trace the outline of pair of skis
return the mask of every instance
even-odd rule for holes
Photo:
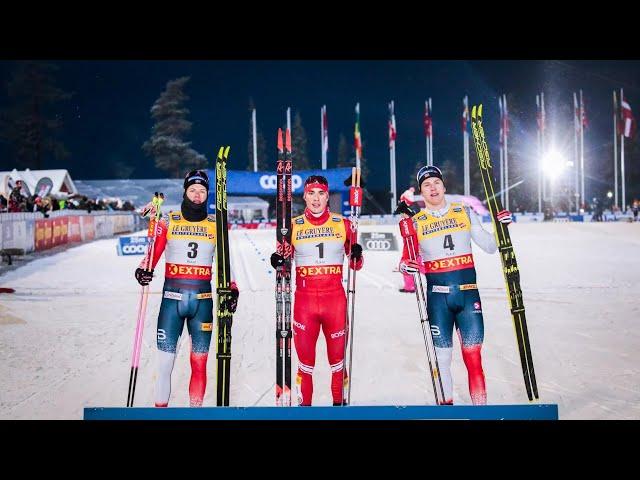
[[[276,285],[275,289],[276,307],[276,406],[291,406],[291,340],[292,336],[291,323],[291,260],[292,252],[291,233],[292,172],[291,138],[289,128],[283,134],[282,129],[278,129],[278,136],[277,143],[278,153],[276,169],[277,179],[276,206],[276,252],[284,258],[284,264],[276,269]]]
[[[520,282],[519,270],[507,226],[498,221],[497,214],[503,210],[503,205],[494,188],[494,176],[482,122],[482,105],[472,107],[471,118],[471,123],[474,142],[480,168],[482,180],[491,216],[503,270],[510,306],[527,395],[530,401],[539,398],[531,351]]]
[[[217,324],[217,406],[229,406],[231,347],[231,333],[233,314],[228,307],[231,300],[231,290],[230,286],[231,280],[228,229],[227,206],[227,162],[230,146],[220,147],[216,161],[216,277],[217,309],[216,308]]]

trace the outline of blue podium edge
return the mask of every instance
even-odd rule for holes
[[[224,421],[235,420],[263,420],[267,421],[282,420],[313,420],[317,421],[328,420],[466,420],[558,420],[558,404],[530,404],[526,405],[445,406],[403,405],[394,406],[294,407],[221,407],[175,408],[134,407],[130,408],[100,407],[85,407],[84,412],[84,420],[218,420]]]

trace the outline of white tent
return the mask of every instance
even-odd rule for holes
[[[48,179],[52,182],[52,187],[49,194],[54,195],[65,194],[69,195],[76,194],[77,190],[75,185],[69,174],[68,170],[64,169],[46,170],[32,170],[28,169],[21,171],[15,170],[0,172],[0,193],[8,197],[11,189],[17,180],[22,180],[25,186],[24,193],[32,194],[36,193],[36,187],[41,180]]]

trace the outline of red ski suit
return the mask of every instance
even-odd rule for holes
[[[327,209],[320,217],[315,217],[307,208],[303,215],[293,218],[292,223],[292,235],[293,257],[296,269],[296,289],[295,293],[293,327],[294,342],[298,360],[298,370],[296,380],[296,388],[299,405],[308,406],[312,404],[313,385],[312,376],[316,358],[316,345],[321,327],[327,344],[327,352],[332,374],[331,389],[334,404],[341,404],[343,399],[343,379],[346,313],[346,295],[342,284],[344,257],[351,252],[351,222],[340,215],[332,213]],[[356,270],[361,270],[363,263],[363,256],[351,267]],[[345,371],[345,382],[348,377]]]

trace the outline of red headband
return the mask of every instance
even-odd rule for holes
[[[317,188],[318,188],[326,192],[328,192],[328,185],[323,184],[319,182],[316,181],[305,185],[304,190],[305,193],[311,192],[312,189]]]

